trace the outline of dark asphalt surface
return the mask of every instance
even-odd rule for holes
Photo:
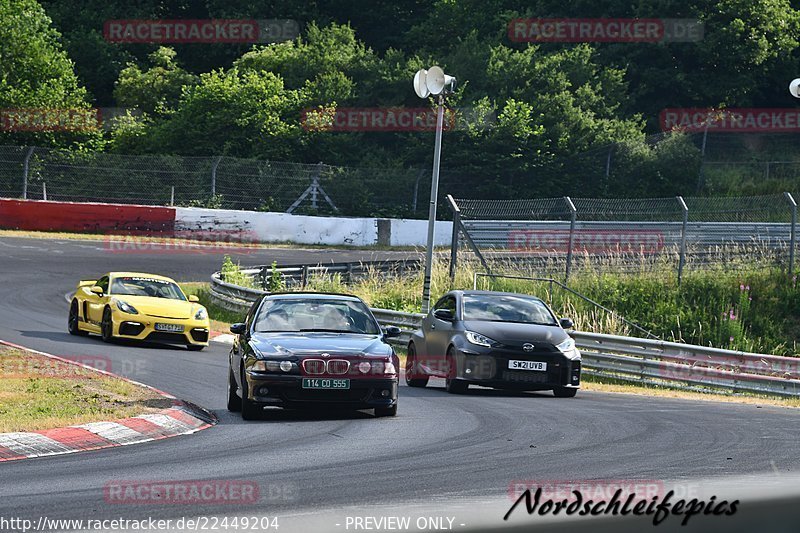
[[[66,334],[67,294],[78,281],[112,270],[154,271],[184,281],[204,281],[221,263],[222,254],[111,253],[102,242],[28,239],[0,237],[0,339],[62,356],[101,356],[110,358],[112,371],[148,384],[209,409],[219,417],[219,424],[198,434],[121,448],[0,464],[0,517],[101,518],[173,517],[207,515],[264,515],[284,517],[282,531],[294,531],[291,518],[341,506],[371,504],[392,514],[442,501],[502,501],[514,480],[639,480],[682,481],[746,475],[773,476],[800,473],[799,411],[767,406],[724,404],[581,391],[575,399],[555,399],[550,393],[518,394],[477,388],[462,396],[447,395],[438,379],[425,389],[401,388],[399,416],[377,420],[368,412],[307,414],[270,410],[262,421],[246,423],[225,411],[226,345],[215,344],[201,353],[166,347],[103,344],[97,337],[77,338]],[[205,480],[253,480],[260,486],[261,500],[255,505],[119,505],[104,501],[104,486],[123,480]],[[389,257],[408,254],[388,252],[270,249],[238,257],[243,264],[319,262]],[[317,526],[333,531],[347,530],[332,521]]]

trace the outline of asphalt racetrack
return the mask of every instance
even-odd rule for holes
[[[551,393],[513,393],[473,388],[464,396],[446,394],[443,380],[433,380],[425,390],[401,387],[398,417],[377,419],[370,413],[268,411],[263,421],[245,422],[225,410],[227,346],[214,343],[202,353],[190,352],[181,347],[105,344],[97,337],[73,338],[66,331],[68,305],[64,297],[79,281],[112,270],[147,271],[171,276],[180,281],[205,281],[220,266],[222,253],[112,253],[102,241],[45,240],[2,237],[0,241],[0,339],[57,355],[109,357],[114,372],[148,384],[213,411],[220,420],[216,426],[193,435],[113,449],[0,464],[0,518],[98,519],[263,516],[276,517],[281,531],[355,531],[353,516],[402,516],[455,517],[440,524],[453,530],[505,525],[501,516],[510,507],[509,488],[514,483],[549,480],[646,480],[706,491],[718,489],[744,496],[767,486],[782,494],[784,484],[796,487],[800,463],[800,411],[768,406],[715,403],[580,391],[575,399],[555,399]],[[108,501],[105,487],[124,480],[163,482],[174,480],[242,480],[257,483],[260,500],[250,505],[221,502],[198,504],[122,504]],[[238,256],[243,264],[320,262],[386,258],[409,253],[275,248]],[[545,522],[518,509],[513,522],[528,528]],[[737,517],[709,517],[721,530],[732,531]],[[432,520],[425,523],[427,530],[439,524]]]

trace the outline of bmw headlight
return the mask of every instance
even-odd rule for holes
[[[116,300],[116,304],[119,310],[125,313],[132,314],[138,314],[138,311],[131,305],[121,300]]]
[[[555,346],[560,351],[567,357],[571,359],[576,359],[580,357],[580,355],[576,347],[574,339],[570,337]]]
[[[481,346],[490,347],[496,343],[494,340],[482,334],[470,331],[465,331],[466,338],[470,343]]]
[[[207,310],[203,307],[200,307],[196,313],[194,317],[195,320],[204,320],[208,318]]]

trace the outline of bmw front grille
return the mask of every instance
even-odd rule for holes
[[[320,375],[324,374],[337,375],[343,375],[347,374],[350,368],[350,363],[348,360],[340,359],[334,359],[326,361],[321,359],[307,359],[303,361],[302,365],[304,372],[308,375]]]

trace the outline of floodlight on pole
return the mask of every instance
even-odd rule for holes
[[[433,253],[438,192],[439,170],[440,165],[445,96],[455,90],[456,79],[448,75],[438,66],[434,66],[427,70],[421,69],[415,74],[413,82],[415,92],[421,98],[426,98],[435,95],[437,103],[437,119],[430,201],[424,282],[421,312],[426,313],[430,310],[430,288],[432,273],[432,265]]]
[[[796,98],[800,98],[800,78],[795,78],[797,79],[792,80],[789,85],[789,91],[792,96]]]

